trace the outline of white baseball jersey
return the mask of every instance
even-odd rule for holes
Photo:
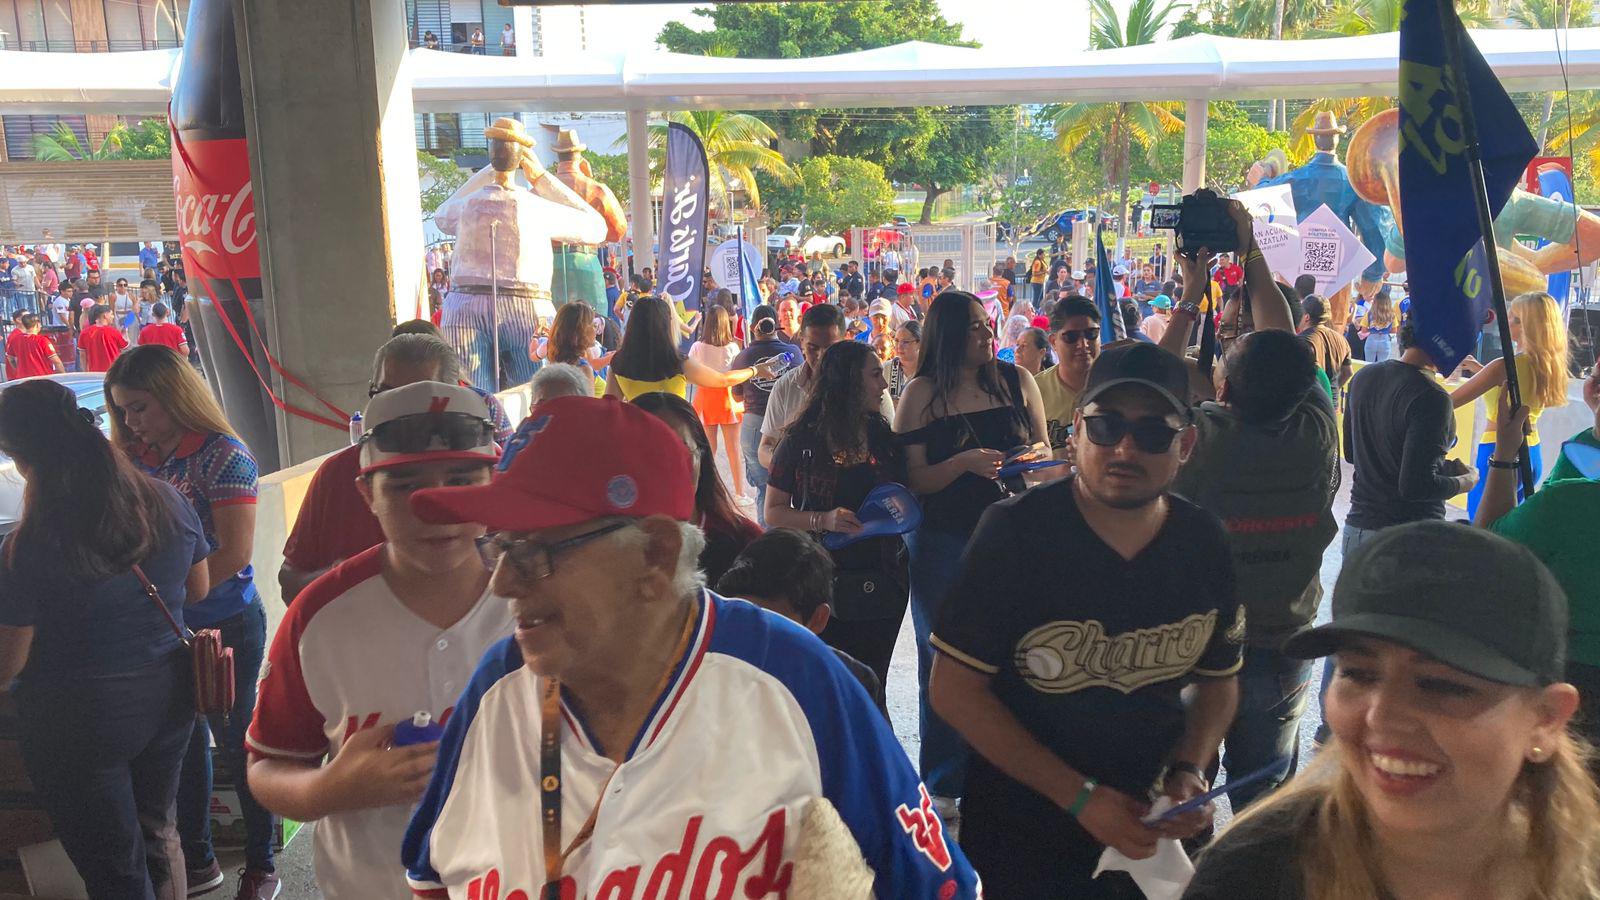
[[[814,797],[832,801],[875,874],[875,896],[910,900],[951,900],[981,896],[976,875],[955,843],[947,841],[931,800],[886,722],[860,685],[820,640],[792,622],[746,603],[704,592],[690,645],[620,766],[606,757],[574,709],[563,702],[561,734],[562,847],[570,846],[599,802],[592,837],[567,859],[560,896],[577,900],[668,900],[787,897],[802,815]],[[473,900],[537,900],[545,878],[540,811],[540,679],[523,666],[519,648],[509,639],[488,653],[445,731],[438,768],[406,835],[404,856],[413,888],[419,896]]]
[[[416,712],[428,711],[436,722],[448,722],[484,651],[513,632],[515,625],[506,602],[486,592],[468,613],[448,629],[440,629],[416,616],[396,598],[381,575],[384,544],[354,556],[313,582],[291,604],[270,648],[253,721],[245,741],[251,751],[262,756],[313,761],[336,754],[343,743],[358,731],[411,719]],[[389,900],[410,896],[399,852],[412,807],[392,806],[326,816],[316,825],[314,863],[317,880],[327,900]]]

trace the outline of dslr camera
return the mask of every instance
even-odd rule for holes
[[[1227,199],[1208,189],[1202,188],[1182,198],[1180,205],[1160,204],[1151,206],[1151,228],[1176,231],[1177,252],[1190,257],[1196,256],[1203,247],[1214,253],[1234,253],[1240,250],[1237,226],[1229,212]]]

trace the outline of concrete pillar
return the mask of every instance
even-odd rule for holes
[[[648,113],[640,110],[631,110],[626,113],[626,122],[628,143],[630,231],[634,254],[634,272],[646,267],[659,271],[652,248],[655,239],[650,188],[648,141]]]
[[[1188,195],[1206,183],[1206,136],[1208,120],[1208,101],[1202,100],[1186,100],[1185,118],[1183,192]]]
[[[234,0],[267,317],[266,340],[283,365],[337,406],[354,411],[365,404],[374,350],[387,338],[395,321],[413,319],[424,309],[422,231],[404,0],[346,0],[339,15],[329,16],[325,0]],[[278,426],[282,465],[288,466],[348,444],[348,433],[279,411]],[[291,403],[325,414],[322,406],[274,372],[274,389]]]

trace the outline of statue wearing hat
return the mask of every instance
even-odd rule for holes
[[[1289,184],[1298,219],[1303,220],[1324,204],[1358,236],[1362,243],[1373,255],[1374,261],[1358,278],[1356,288],[1364,296],[1375,294],[1382,281],[1385,237],[1390,227],[1391,218],[1387,209],[1362,199],[1352,187],[1346,168],[1337,157],[1338,141],[1347,129],[1338,124],[1330,111],[1318,113],[1308,133],[1313,136],[1316,151],[1305,164],[1276,177],[1261,179],[1259,186]],[[1348,292],[1340,291],[1341,297],[1329,298],[1334,328],[1342,328],[1349,308]]]
[[[451,275],[452,289],[444,300],[441,330],[460,356],[473,385],[484,390],[499,390],[502,370],[509,385],[529,381],[535,368],[528,352],[540,316],[554,317],[552,298],[553,242],[595,245],[606,237],[607,221],[567,185],[547,171],[532,154],[533,142],[519,121],[500,117],[485,131],[492,163],[474,175],[437,209],[434,220],[442,232],[457,237]],[[532,190],[515,181],[520,169]]]
[[[588,148],[578,138],[574,129],[560,129],[554,150],[558,158],[553,174],[600,215],[606,223],[605,242],[622,240],[627,230],[625,212],[610,188],[593,178],[592,168],[582,152]],[[553,247],[554,270],[551,291],[557,306],[571,300],[582,300],[598,311],[607,308],[602,266],[596,244],[557,241]]]

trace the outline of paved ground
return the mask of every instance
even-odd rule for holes
[[[914,761],[920,745],[917,729],[916,658],[909,614],[904,623],[893,661],[887,688],[888,702],[895,733]],[[285,880],[281,897],[287,900],[311,900],[322,896],[315,886],[311,870],[311,826],[301,831],[279,858],[280,872]],[[1321,617],[1327,617],[1332,587],[1342,561],[1339,541],[1337,537],[1325,555],[1322,573],[1324,600]],[[1311,733],[1321,720],[1320,708],[1314,696],[1302,722],[1302,760],[1309,758]],[[1336,517],[1341,523],[1348,510],[1350,467],[1345,464],[1343,485],[1335,506]],[[224,868],[233,871],[242,866],[242,858],[237,852],[222,854]],[[210,897],[232,897],[236,880],[231,874],[224,888]],[[1229,813],[1224,803],[1220,815],[1225,818]]]

